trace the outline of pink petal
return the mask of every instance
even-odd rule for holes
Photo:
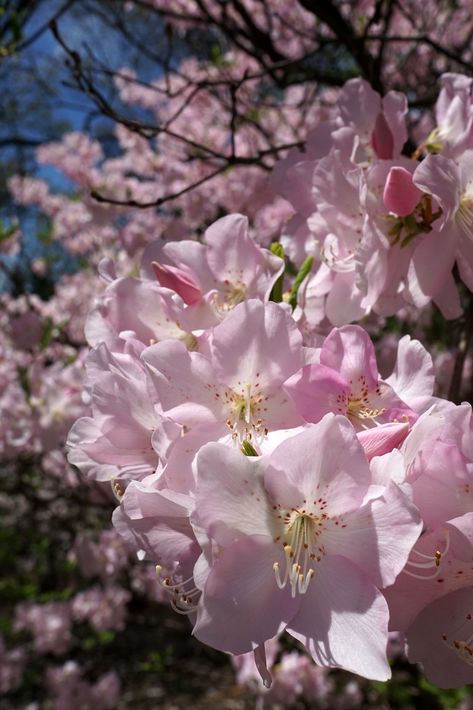
[[[302,337],[294,321],[284,308],[274,303],[263,303],[259,300],[251,299],[240,304],[214,329],[211,341],[211,349],[215,370],[221,381],[233,389],[239,389],[247,383],[254,385],[259,382],[259,387],[275,389],[302,365]]]
[[[392,159],[394,151],[394,142],[392,133],[383,112],[379,112],[377,116],[371,138],[372,145],[378,158],[383,159]]]
[[[455,261],[457,242],[457,237],[452,228],[441,232],[433,231],[422,238],[413,255],[412,262],[417,280],[421,291],[435,301],[444,312],[445,317],[454,318],[461,314],[457,292],[451,273]]]
[[[405,403],[419,413],[425,410],[434,402],[432,398],[435,376],[432,358],[422,344],[406,335],[399,342],[396,362],[394,370],[390,377],[385,380]]]
[[[163,248],[163,253],[174,262],[181,271],[185,271],[193,282],[194,282],[204,294],[217,286],[217,280],[209,268],[207,261],[208,250],[205,245],[195,241],[185,240],[178,242],[168,242]]]
[[[216,396],[219,392],[219,386],[215,384],[215,374],[209,361],[202,355],[198,353],[189,353],[185,346],[178,340],[169,340],[157,344],[144,350],[142,357],[146,365],[159,398],[163,411],[178,422],[189,426],[219,422],[224,422],[220,400]]]
[[[437,200],[443,212],[439,220],[435,222],[437,230],[451,219],[458,209],[462,187],[460,168],[456,162],[442,155],[428,155],[420,164],[416,169],[413,176],[414,184],[425,193],[433,195]]]
[[[403,568],[412,549],[422,530],[422,524],[419,511],[392,481],[387,487],[383,495],[369,502],[357,511],[348,514],[343,517],[343,522],[346,527],[342,528],[333,521],[328,521],[328,527],[323,536],[323,544],[328,554],[337,554],[347,558],[357,565],[378,588],[392,584]]]
[[[282,631],[297,609],[300,602],[298,598],[292,598],[289,585],[280,590],[276,583],[272,564],[277,561],[284,565],[282,548],[266,537],[257,536],[242,539],[221,552],[210,572],[199,607],[197,621],[193,634],[197,639],[217,649],[235,654],[247,653]]]
[[[216,443],[208,443],[202,447],[197,456],[196,514],[200,523],[211,537],[220,545],[227,546],[239,538],[249,535],[266,535],[270,537],[272,532],[269,522],[272,516],[272,509],[262,482],[261,465],[258,461],[244,455],[239,449]]]
[[[400,446],[409,432],[409,423],[404,423],[391,422],[357,432],[357,436],[363,447],[366,457],[370,460],[376,456],[381,456]]]
[[[353,563],[344,558],[336,556],[325,556],[317,566],[315,576],[302,600],[300,609],[286,629],[307,648],[318,665],[342,668],[370,679],[385,681],[392,675],[386,658],[388,615],[388,608],[384,597]]]
[[[232,283],[250,284],[264,263],[263,253],[248,233],[248,218],[240,214],[232,214],[219,219],[208,228],[205,233],[205,238],[207,245],[207,259],[209,267],[216,278],[220,281],[227,279]]]
[[[303,432],[288,439],[277,447],[270,457],[265,475],[265,487],[273,500],[288,508],[301,506],[321,497],[326,500],[327,505],[324,511],[329,515],[338,515],[359,506],[371,481],[368,463],[351,424],[345,417],[328,414],[319,423],[311,425]]]
[[[350,389],[346,381],[337,371],[323,365],[306,365],[284,383],[284,388],[289,394],[295,403],[297,410],[307,422],[317,422],[329,412],[346,415],[348,399]]]
[[[343,378],[348,382],[357,380],[360,376],[364,376],[370,389],[375,388],[378,382],[378,372],[374,347],[368,334],[364,329],[356,325],[348,325],[338,329],[333,329],[324,342],[321,351],[320,360],[321,364],[338,371]]]
[[[172,491],[156,490],[137,482],[131,482],[126,490],[120,506],[115,510],[112,519],[115,528],[133,550],[144,549],[148,558],[171,569],[176,562],[187,564],[196,560],[200,551],[189,521],[191,502],[190,497],[177,495]]]

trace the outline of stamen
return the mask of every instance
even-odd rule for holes
[[[180,582],[175,582],[169,575],[161,579],[163,569],[161,565],[157,565],[156,570],[158,581],[166,592],[170,594],[170,603],[171,607],[175,612],[183,615],[187,615],[197,610],[197,602],[194,601],[194,598],[200,596],[200,590],[196,587],[192,576]],[[190,588],[185,588],[190,584]]]
[[[116,479],[112,479],[111,481],[111,485],[112,491],[115,497],[120,504],[124,494],[124,491],[122,487],[120,482]]]
[[[262,443],[268,432],[268,430],[261,416],[263,412],[264,402],[268,397],[258,390],[259,384],[247,383],[241,386],[241,390],[237,391],[228,389],[225,393],[223,401],[228,407],[227,414],[229,415],[225,421],[231,432],[232,438],[242,444],[245,440],[250,441],[254,441],[257,445]]]
[[[289,513],[285,514],[285,533],[292,542],[283,542],[283,549],[286,560],[284,577],[282,576],[279,562],[274,562],[273,567],[277,585],[281,590],[289,582],[291,589],[292,596],[295,597],[297,593],[305,594],[315,573],[313,566],[321,556],[315,554],[315,549],[317,538],[320,533],[321,517],[294,509]]]
[[[351,251],[350,250],[346,256],[340,256],[334,247],[333,241],[327,240],[325,244],[320,247],[320,260],[328,266],[331,270],[343,273],[346,272],[353,271],[355,263],[354,261],[355,257],[355,252]]]
[[[415,562],[409,558],[405,566],[403,573],[413,578],[425,581],[433,579],[439,576],[442,558],[448,553],[450,545],[450,538],[449,529],[444,529],[445,541],[445,549],[442,551],[436,549],[433,555],[429,555],[414,549],[411,551],[411,555],[415,554],[427,561],[423,562]],[[432,574],[428,575],[423,575],[417,574],[406,567],[408,567],[412,568],[429,570],[430,569],[434,570]]]
[[[222,318],[237,305],[246,299],[246,285],[241,282],[231,283],[226,280],[223,292],[218,292],[214,294],[211,300],[211,304],[215,311],[218,317]]]
[[[246,388],[245,413],[245,420],[248,425],[250,425],[251,421],[251,385],[247,383]]]

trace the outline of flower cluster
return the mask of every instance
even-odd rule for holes
[[[408,304],[420,309],[432,300],[446,318],[457,318],[462,310],[452,271],[455,265],[464,284],[472,290],[473,241],[472,162],[473,136],[472,79],[458,74],[445,74],[435,110],[436,123],[408,158],[404,153],[407,137],[407,98],[392,90],[382,99],[367,83],[359,79],[349,80],[338,96],[338,111],[330,121],[320,125],[309,135],[305,153],[293,150],[287,158],[275,167],[273,185],[293,206],[295,214],[286,227],[282,241],[288,254],[297,264],[309,253],[319,265],[305,285],[306,316],[312,325],[318,325],[324,317],[337,327],[372,312],[384,316],[394,314]]]
[[[286,251],[294,262],[313,224],[326,235],[317,248],[333,255],[311,275],[312,254],[292,277],[280,244],[264,249],[250,233],[247,218],[235,213],[209,226],[202,241],[155,242],[144,251],[140,275],[116,278],[109,260],[99,266],[106,286],[88,316],[85,331],[92,349],[86,360],[86,390],[91,412],[75,422],[68,437],[69,459],[89,481],[109,482],[118,501],[112,522],[130,549],[152,562],[173,609],[189,617],[196,639],[235,656],[252,652],[265,685],[272,683],[264,651],[269,641],[285,631],[303,644],[319,667],[345,669],[370,679],[387,680],[391,673],[386,654],[390,629],[406,636],[411,660],[424,663],[428,676],[440,686],[453,686],[473,680],[471,569],[473,559],[470,484],[473,456],[472,408],[435,397],[433,360],[420,342],[405,335],[399,342],[392,374],[381,377],[372,340],[360,325],[318,326],[306,304],[322,270],[331,295],[338,292],[338,277],[358,299],[360,312],[378,309],[382,293],[398,306],[407,294],[418,293],[422,282],[415,267],[417,250],[429,239],[441,239],[458,219],[432,191],[420,186],[419,171],[453,158],[435,154],[418,163],[397,157],[404,141],[404,101],[399,96],[377,97],[363,82],[351,82],[342,93],[340,122],[329,126],[330,155],[309,161],[291,157],[279,167],[274,180],[295,186],[294,199],[307,199],[307,174],[314,173],[307,208],[291,221],[299,224],[299,234],[285,235]],[[374,261],[390,266],[373,272],[380,279],[363,294],[358,259],[354,252],[339,271],[335,256],[344,238],[364,254],[364,241],[374,234],[392,258],[371,250]],[[352,93],[374,107],[357,124]],[[323,184],[329,186],[325,201],[318,197]],[[378,212],[367,210],[376,195]],[[463,264],[460,245],[453,254]]]

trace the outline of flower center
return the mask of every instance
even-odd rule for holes
[[[374,408],[369,398],[369,390],[366,377],[362,374],[355,382],[350,381],[351,388],[349,394],[338,394],[336,400],[337,408],[338,412],[346,416],[355,426],[360,425],[364,428],[370,428],[378,424],[375,419],[385,412],[385,408]],[[381,391],[377,388],[374,393],[379,396]]]
[[[427,138],[424,143],[420,148],[424,147],[431,154],[436,154],[440,153],[444,145],[444,140],[448,138],[449,133],[448,126],[444,125],[443,127],[439,126],[439,127],[434,128]],[[416,158],[420,156],[417,155]]]
[[[225,395],[225,402],[228,406],[229,415],[226,422],[232,433],[232,437],[241,441],[246,440],[250,441],[253,439],[257,441],[267,436],[268,430],[263,422],[264,404],[268,397],[263,394],[259,389],[259,382],[256,385],[246,384],[240,392],[228,389]]]
[[[315,573],[315,564],[320,561],[325,552],[323,547],[320,543],[319,538],[324,528],[324,524],[328,517],[325,513],[316,514],[305,510],[299,510],[295,508],[283,514],[279,513],[277,517],[283,521],[283,535],[276,537],[274,541],[282,544],[285,556],[285,570],[282,576],[279,562],[274,562],[273,567],[278,587],[283,589],[289,581],[291,588],[292,596],[295,597],[297,592],[301,594],[305,593]],[[276,505],[276,510],[281,509]]]
[[[364,420],[368,419],[373,420],[385,411],[383,408],[379,409],[371,408],[368,398],[362,397],[356,398],[349,398],[347,410],[348,414],[348,418],[352,418]]]
[[[212,299],[212,305],[218,316],[223,317],[230,311],[234,309],[237,305],[246,299],[246,286],[241,282],[233,283],[225,279],[224,284],[223,292],[215,293]]]

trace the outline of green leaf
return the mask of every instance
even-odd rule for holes
[[[270,293],[269,300],[278,303],[283,300],[283,296],[284,270],[274,284]],[[284,250],[282,245],[278,242],[273,242],[270,247],[270,251],[277,256],[284,260]]]
[[[313,265],[314,260],[312,256],[308,256],[304,261],[297,274],[294,281],[289,297],[289,303],[294,311],[297,304],[297,297],[298,291],[303,281],[307,277],[311,270]]]

